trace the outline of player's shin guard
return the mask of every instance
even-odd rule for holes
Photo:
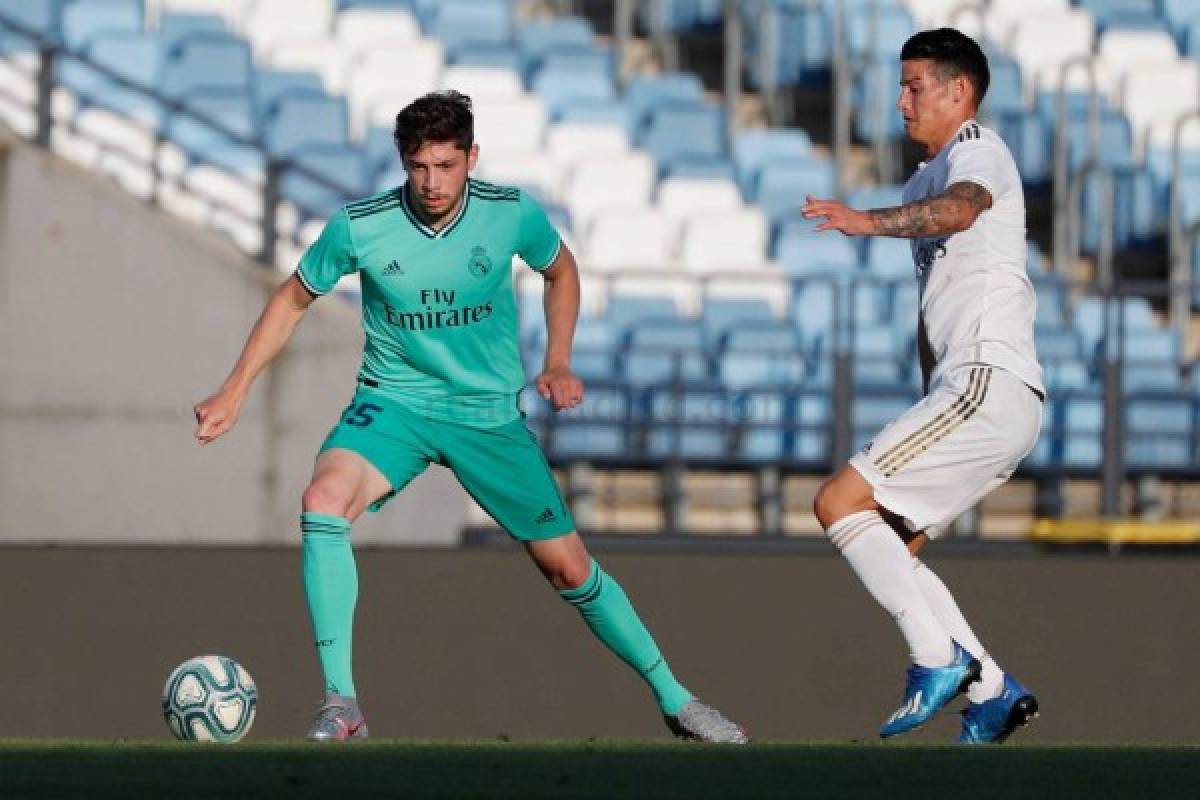
[[[639,673],[652,689],[664,714],[670,716],[677,715],[692,696],[674,677],[653,638],[638,616],[621,586],[603,571],[593,559],[589,578],[582,586],[559,592],[565,600],[578,608],[587,625],[602,643]]]
[[[308,512],[301,515],[303,537],[303,579],[319,659],[325,681],[325,692],[353,698],[356,694],[352,674],[352,637],[353,619],[358,591],[357,571],[349,537],[351,525],[344,517]]]
[[[896,621],[908,645],[913,663],[925,667],[943,667],[954,659],[954,649],[950,634],[942,627],[922,592],[911,567],[911,556],[907,548],[894,531],[876,511],[866,511],[847,515],[828,528],[827,534],[873,597]]]

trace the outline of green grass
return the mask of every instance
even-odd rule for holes
[[[886,798],[971,798],[1155,798],[1200,796],[1200,747],[1011,746],[978,748],[822,743],[767,743],[738,748],[622,741],[524,743],[383,741],[332,747],[289,742],[246,743],[231,747],[118,741],[0,741],[0,796],[3,800],[73,798],[289,798],[444,798],[454,800],[473,798],[568,798],[576,800],[587,798]]]

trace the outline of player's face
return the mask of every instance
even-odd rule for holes
[[[964,80],[960,78],[942,80],[937,73],[935,62],[929,59],[903,60],[899,96],[897,107],[904,119],[906,133],[912,141],[936,152],[944,143],[944,138],[956,131],[963,120],[959,118],[962,111],[962,98]]]
[[[426,216],[436,219],[445,216],[458,208],[468,177],[469,171],[474,168],[478,153],[478,145],[473,145],[469,152],[461,149],[452,141],[442,142],[425,142],[414,152],[404,157],[403,162],[407,173],[411,199],[416,202]]]

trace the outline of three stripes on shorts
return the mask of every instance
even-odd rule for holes
[[[992,372],[990,367],[972,368],[966,391],[948,408],[874,460],[874,464],[885,477],[891,477],[917,457],[948,436],[977,412],[986,398]]]

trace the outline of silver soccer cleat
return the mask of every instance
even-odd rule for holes
[[[708,743],[747,744],[750,740],[744,729],[724,716],[716,709],[694,699],[685,704],[676,716],[664,716],[665,722],[674,735],[681,739]]]
[[[328,694],[323,704],[318,710],[316,716],[305,737],[308,741],[339,741],[364,740],[368,738],[368,731],[365,719],[354,699],[335,694]]]

